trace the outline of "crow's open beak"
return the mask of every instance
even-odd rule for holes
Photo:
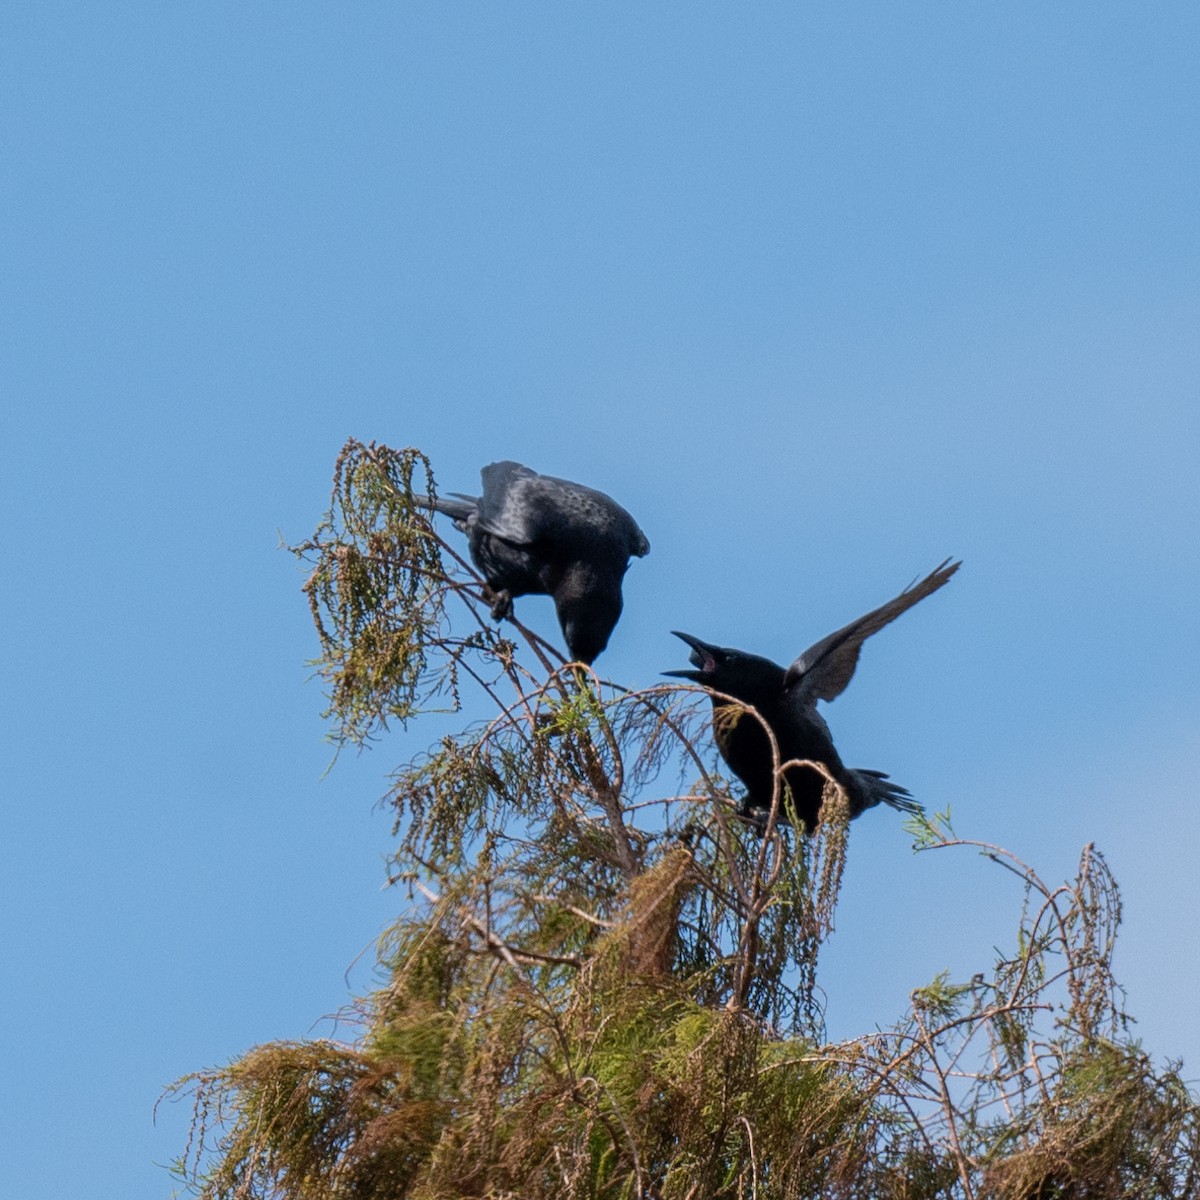
[[[661,672],[665,676],[683,678],[694,682],[703,683],[716,669],[719,662],[724,656],[719,647],[708,644],[689,634],[678,631],[672,631],[673,635],[678,637],[692,648],[689,660],[697,670],[682,670]]]

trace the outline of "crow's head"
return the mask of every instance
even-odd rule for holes
[[[623,608],[620,574],[599,570],[587,564],[577,564],[564,577],[554,595],[559,620],[571,659],[590,665],[606,647]]]
[[[781,667],[767,659],[738,650],[715,646],[683,632],[671,631],[691,648],[690,661],[695,669],[662,672],[667,676],[687,679],[754,704],[762,703],[782,690],[784,671]]]
[[[593,613],[575,611],[562,622],[564,637],[572,661],[591,665],[608,644],[608,639],[617,620],[610,610]]]

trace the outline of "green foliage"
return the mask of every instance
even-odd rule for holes
[[[314,568],[304,586],[322,649],[315,666],[331,691],[326,716],[333,718],[335,740],[361,744],[386,727],[390,718],[405,723],[437,701],[456,710],[460,704],[460,678],[464,657],[478,649],[483,660],[510,661],[514,644],[498,637],[477,606],[480,581],[467,578],[468,564],[431,528],[428,509],[417,506],[414,495],[437,496],[431,468],[425,456],[415,449],[397,450],[350,440],[336,460],[330,506],[311,538],[290,549]],[[448,605],[460,599],[472,624],[464,636],[450,631]]]
[[[178,1170],[187,1187],[208,1200],[278,1197],[284,1200],[550,1200],[721,1200],[1180,1197],[1197,1195],[1198,1106],[1173,1067],[1160,1072],[1128,1037],[1110,964],[1121,903],[1102,856],[1086,847],[1075,879],[1053,888],[1004,849],[955,838],[947,814],[911,826],[920,849],[972,848],[1013,876],[1022,897],[1013,948],[965,983],[941,975],[913,992],[910,1010],[888,1031],[827,1045],[815,999],[818,949],[832,927],[848,829],[846,798],[827,780],[823,825],[809,838],[771,820],[764,834],[739,822],[708,745],[709,706],[701,688],[622,689],[562,660],[514,621],[519,649],[488,624],[486,588],[412,500],[434,486],[423,455],[350,442],[337,461],[332,511],[298,552],[314,564],[308,584],[337,740],[360,742],[432,705],[458,710],[469,680],[487,716],[398,769],[389,798],[396,815],[395,880],[411,897],[401,920],[380,940],[377,988],[357,1004],[357,1040],[270,1044],[176,1085],[195,1096],[194,1134]]]

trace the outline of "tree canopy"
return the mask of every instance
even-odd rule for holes
[[[764,829],[738,821],[710,744],[707,693],[692,685],[626,689],[563,657],[518,621],[494,626],[479,576],[412,498],[437,493],[429,462],[420,452],[349,441],[336,462],[330,510],[310,540],[292,548],[312,569],[304,587],[317,629],[333,739],[358,746],[436,710],[472,719],[396,770],[387,800],[395,812],[394,880],[402,913],[379,942],[378,987],[355,1003],[356,1039],[271,1043],[174,1085],[195,1100],[192,1136],[175,1169],[185,1188],[204,1198],[277,1197],[289,1200],[568,1200],[791,1200],[802,1197],[891,1198],[1182,1197],[1200,1194],[1200,1109],[1173,1064],[1160,1069],[1131,1037],[1110,963],[1121,910],[1119,892],[1099,849],[1084,847],[1075,879],[1050,885],[1008,850],[956,837],[945,815],[910,822],[919,850],[980,850],[982,869],[1009,871],[1018,902],[1012,943],[973,979],[918,985],[892,1029],[829,1044],[816,991],[819,948],[831,929],[848,838],[846,799],[828,777],[821,826],[809,837],[783,822],[789,795],[780,785]]]

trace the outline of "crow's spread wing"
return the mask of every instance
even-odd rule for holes
[[[921,600],[945,585],[961,564],[947,559],[922,580],[912,585],[889,602],[823,639],[808,649],[790,665],[785,676],[784,687],[794,701],[809,706],[819,699],[829,701],[841,694],[853,676],[863,642]]]

